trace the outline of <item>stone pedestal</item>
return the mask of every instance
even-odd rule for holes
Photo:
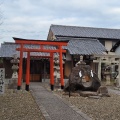
[[[13,78],[11,78],[8,85],[8,89],[17,89],[17,79]]]
[[[17,86],[18,74],[19,73],[15,72],[12,74],[12,77],[9,82],[8,87],[8,89],[17,89]]]
[[[104,73],[105,75],[106,81],[106,85],[111,85],[111,81],[109,80],[111,80],[111,76],[110,72],[106,72]]]

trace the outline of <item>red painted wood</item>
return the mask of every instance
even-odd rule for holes
[[[40,49],[43,50],[43,45],[40,45]]]
[[[31,56],[32,59],[32,57],[35,58],[50,58],[50,56]]]
[[[51,58],[50,59],[50,84],[53,85],[54,85],[54,70],[53,65],[54,67],[53,57],[53,53],[50,53]]]
[[[53,53],[54,53],[58,52],[60,55],[60,70],[61,82],[61,86],[64,86],[63,73],[62,55],[62,53],[65,53],[66,51],[67,50],[63,50],[62,47],[63,46],[67,46],[67,42],[65,40],[64,42],[58,41],[45,41],[31,40],[19,38],[13,38],[15,41],[15,43],[21,44],[21,48],[17,48],[16,50],[20,51],[20,56],[19,71],[18,82],[18,86],[21,86],[22,72],[22,66],[23,52],[28,52],[28,56],[27,61],[28,61],[27,65],[27,69],[30,69],[29,63],[30,61],[30,52],[45,52],[50,53],[50,84],[53,85],[54,85],[54,70],[53,65],[54,67],[53,58]],[[23,48],[24,43],[25,44],[39,45],[43,47],[41,47],[38,49],[33,49]],[[55,50],[46,49],[45,50],[42,45],[50,45],[54,46],[59,47],[59,48]],[[28,70],[26,72],[26,84],[29,84],[30,74]],[[48,57],[47,55],[46,57]]]
[[[27,60],[26,73],[26,85],[29,85],[30,79],[30,52],[28,52],[27,55]]]
[[[66,46],[67,44],[67,42],[55,41],[49,41],[43,40],[45,41],[36,40],[32,40],[24,39],[26,40],[19,39],[21,40],[14,39],[16,43],[21,44],[30,44],[43,45],[54,45],[58,46],[59,45]]]
[[[60,53],[59,57],[60,63],[60,76],[61,86],[65,86],[64,85],[63,73],[63,69],[62,58],[62,46],[59,46],[60,51],[59,55]]]
[[[18,80],[18,86],[21,86],[22,74],[22,69],[23,57],[23,44],[21,44],[20,53],[20,58],[19,67]]]

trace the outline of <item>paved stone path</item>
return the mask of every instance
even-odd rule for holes
[[[72,105],[68,103],[68,102],[57,95],[53,94],[53,92],[51,91],[49,91],[40,85],[43,83],[31,83],[30,89],[31,89],[32,94],[36,101],[45,118],[47,119],[45,120],[91,120],[88,116],[81,112],[79,109]]]

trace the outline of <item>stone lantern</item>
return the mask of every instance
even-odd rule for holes
[[[12,68],[13,72],[12,77],[13,79],[17,79],[18,78],[18,74],[17,71],[19,67],[18,66],[19,60],[17,59],[17,55],[15,55],[17,54],[13,55],[13,59],[11,61],[12,65],[13,64]]]
[[[111,84],[110,79],[111,81],[111,69],[110,65],[107,65],[105,68],[104,74],[106,81],[106,85],[110,85]]]
[[[59,64],[60,64],[59,60],[59,56],[58,55],[54,55],[54,71],[55,85],[58,86],[59,86],[60,82],[60,68]],[[64,63],[64,61],[62,60],[63,65]]]
[[[13,72],[12,77],[9,84],[9,88],[13,88],[13,89],[17,87],[18,73],[17,71],[19,67],[18,66],[19,60],[17,59],[17,55],[15,54],[14,53],[13,58],[10,62],[13,64],[12,68]]]

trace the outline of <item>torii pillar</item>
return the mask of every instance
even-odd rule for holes
[[[26,91],[29,91],[29,87],[30,79],[30,52],[27,52],[27,59],[26,72],[26,89],[25,87]]]
[[[54,90],[54,76],[53,73],[54,75],[54,70],[53,65],[54,67],[53,58],[53,53],[51,51],[50,56],[50,80],[51,90]]]
[[[23,57],[23,44],[20,44],[21,48],[20,46],[20,58],[19,67],[18,80],[17,90],[20,90],[21,88],[22,75],[22,69]]]

